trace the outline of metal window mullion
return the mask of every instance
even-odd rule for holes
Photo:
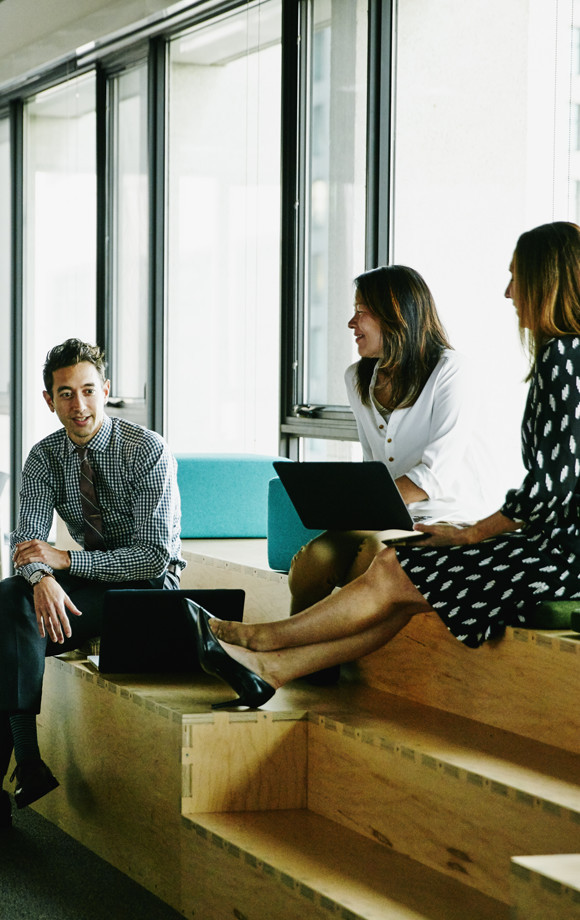
[[[149,320],[150,326],[146,400],[149,426],[163,435],[166,415],[165,408],[165,330],[166,288],[165,278],[166,220],[166,167],[167,145],[166,136],[167,114],[167,72],[168,48],[165,39],[151,40],[148,64],[148,159],[149,181]]]
[[[23,346],[23,263],[24,241],[24,124],[23,105],[21,101],[13,101],[10,106],[10,159],[11,181],[11,350],[10,425],[10,497],[11,529],[16,525],[19,509],[19,497],[21,478],[23,443],[23,362],[22,358]]]
[[[280,170],[281,194],[281,214],[280,331],[280,420],[279,451],[281,455],[293,456],[293,444],[282,430],[282,423],[294,402],[299,316],[298,304],[301,255],[299,226],[300,214],[298,185],[299,133],[299,101],[301,45],[300,38],[300,15],[301,5],[293,0],[282,0],[282,48]]]
[[[368,42],[367,101],[367,203],[366,226],[366,260],[367,268],[388,264],[391,259],[392,191],[393,170],[392,165],[393,106],[392,95],[393,26],[394,0],[369,0]]]
[[[288,414],[295,416],[294,406],[303,404],[306,400],[305,387],[307,376],[308,354],[309,345],[307,333],[308,324],[310,263],[309,251],[311,194],[310,187],[311,179],[310,148],[311,140],[312,46],[313,0],[303,0],[301,7],[300,38],[299,120],[298,125],[299,136],[297,197],[298,205],[297,223],[298,253],[297,294],[296,309],[297,313],[293,401]]]
[[[96,342],[112,354],[110,336],[112,302],[110,296],[110,279],[111,275],[110,252],[107,242],[109,237],[108,226],[109,197],[108,192],[108,175],[110,168],[108,161],[108,144],[109,134],[107,96],[107,77],[102,67],[96,66],[96,97],[95,101],[96,119],[96,326]]]
[[[285,0],[283,28],[283,124],[286,128],[282,140],[283,228],[282,326],[283,330],[282,370],[283,382],[281,405],[281,451],[297,460],[299,444],[286,423],[294,418],[294,406],[304,400],[305,323],[307,260],[306,252],[308,199],[308,139],[309,45],[308,34],[311,0],[302,0],[298,4]]]

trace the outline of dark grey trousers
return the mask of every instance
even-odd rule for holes
[[[79,648],[89,639],[100,636],[104,594],[111,589],[178,588],[180,584],[173,575],[167,574],[156,579],[127,582],[102,582],[80,578],[57,572],[55,576],[73,602],[82,612],[82,617],[69,613],[72,636],[61,645],[39,636],[34,609],[32,588],[22,576],[13,576],[0,581],[0,713],[40,713],[45,658]]]

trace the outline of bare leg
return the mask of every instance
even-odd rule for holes
[[[290,614],[293,615],[306,609],[332,593],[335,588],[345,584],[352,579],[349,574],[369,533],[360,531],[342,532],[327,531],[310,541],[293,558],[288,577],[288,584],[291,595]],[[369,558],[366,568],[370,562]]]
[[[397,605],[388,617],[355,635],[293,648],[286,648],[274,651],[259,652],[233,645],[223,644],[225,651],[234,659],[261,677],[276,689],[288,682],[317,670],[357,659],[374,651],[389,642],[410,620],[414,615],[431,609],[424,599],[422,604],[414,603],[405,606]]]
[[[403,611],[411,610],[411,615],[432,609],[398,564],[395,549],[383,549],[373,560],[367,571],[336,594],[324,599],[303,612],[281,621],[262,624],[243,624],[212,619],[211,627],[216,636],[222,641],[258,651],[266,651],[312,645],[355,636]]]

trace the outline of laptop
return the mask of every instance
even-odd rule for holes
[[[155,674],[197,673],[201,671],[195,648],[193,626],[182,599],[188,598],[220,619],[242,621],[246,593],[240,589],[187,589],[183,590],[153,589],[113,589],[104,594],[102,626],[99,655],[88,655],[88,660],[103,674]]]
[[[380,461],[359,462],[284,462],[274,461],[273,465],[289,496],[292,503],[305,527],[314,530],[340,530],[394,531],[384,534],[384,542],[401,542],[405,539],[420,539],[421,535],[413,531],[413,520],[394,481],[385,465]]]

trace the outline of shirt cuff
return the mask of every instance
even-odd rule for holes
[[[30,578],[35,572],[44,571],[51,575],[54,574],[54,570],[46,564],[42,563],[30,563],[22,567],[16,569],[16,574],[22,576],[30,585]]]
[[[69,554],[71,562],[68,572],[72,576],[90,578],[93,571],[93,561],[91,558],[91,553],[83,550],[70,550]]]

